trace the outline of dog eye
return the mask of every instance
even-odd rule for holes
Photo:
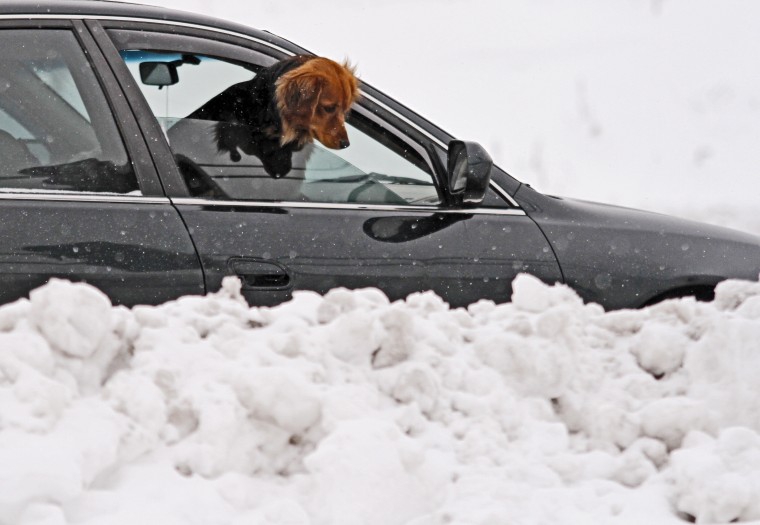
[[[323,111],[326,113],[330,114],[335,112],[337,108],[337,104],[333,104],[333,105],[326,106],[322,106]]]

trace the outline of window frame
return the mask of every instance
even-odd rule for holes
[[[177,168],[167,141],[142,92],[119,54],[119,47],[132,47],[148,51],[169,49],[179,52],[191,52],[236,61],[265,66],[292,55],[275,48],[247,40],[200,29],[179,27],[159,23],[126,21],[102,20],[97,22],[88,20],[88,25],[101,46],[111,46],[110,50],[104,51],[129,97],[134,99],[133,108],[141,116],[137,119],[146,124],[149,142],[157,147],[157,154],[165,158],[168,156],[172,166],[162,176],[167,175],[164,185],[169,197],[192,198]],[[444,179],[443,165],[434,152],[434,146],[426,136],[369,99],[360,99],[351,110],[387,131],[417,154],[426,163],[441,204],[423,207],[433,210],[448,206],[442,183]],[[315,203],[330,207],[332,203]],[[419,207],[409,203],[408,207]],[[129,36],[137,37],[130,41]],[[241,202],[259,202],[253,200]]]
[[[54,195],[56,200],[73,200],[96,201],[142,199],[164,198],[165,194],[155,167],[150,159],[148,147],[129,107],[109,66],[83,22],[79,20],[51,18],[52,19],[22,19],[0,20],[0,30],[20,29],[25,30],[66,30],[72,34],[91,70],[110,113],[129,162],[133,169],[141,195],[134,195],[68,190],[57,190],[53,193],[20,188],[3,192],[3,198],[12,198],[20,196],[44,199]]]
[[[151,147],[152,159],[159,171],[163,185],[170,199],[194,200],[208,206],[218,202],[190,196],[161,129],[116,47],[107,34],[107,30],[124,30],[143,31],[198,38],[261,53],[277,60],[301,53],[310,54],[308,50],[267,32],[239,30],[212,27],[196,21],[160,20],[138,16],[99,16],[81,17],[108,61],[143,131],[146,141]],[[444,188],[447,181],[447,155],[448,143],[454,137],[371,85],[361,82],[361,90],[366,96],[361,99],[361,104],[372,108],[372,114],[377,117],[384,127],[391,126],[399,132],[401,140],[421,145],[426,153],[425,160],[431,165],[437,190]],[[489,191],[491,203],[473,207],[465,207],[450,201],[447,192],[441,192],[442,203],[436,208],[440,211],[463,213],[470,212],[515,215],[523,215],[524,211],[514,197],[522,183],[494,164]],[[255,201],[234,201],[242,204]],[[377,205],[360,205],[366,208]],[[321,207],[332,207],[323,203]],[[262,203],[267,207],[272,203]],[[427,209],[437,209],[428,205]]]

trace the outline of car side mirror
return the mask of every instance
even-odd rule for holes
[[[453,140],[449,143],[448,152],[448,191],[451,197],[463,204],[480,204],[484,199],[490,180],[493,162],[489,154],[477,143],[458,140]]]
[[[163,87],[173,85],[179,82],[177,67],[175,64],[168,62],[141,62],[139,67],[141,82],[146,85]]]

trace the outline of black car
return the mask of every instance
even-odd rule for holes
[[[179,296],[217,290],[224,275],[239,275],[250,304],[272,305],[288,299],[297,288],[325,292],[334,287],[379,287],[392,299],[430,288],[456,307],[484,298],[500,302],[510,299],[512,278],[525,271],[549,283],[564,282],[586,299],[610,308],[637,307],[671,296],[693,295],[708,299],[717,283],[727,278],[757,279],[760,269],[760,240],[750,235],[655,214],[543,195],[494,166],[479,145],[458,140],[367,84],[348,121],[351,147],[337,152],[315,144],[294,156],[292,172],[280,180],[267,176],[256,156],[235,161],[217,151],[213,141],[214,121],[192,118],[194,111],[233,84],[250,79],[263,67],[305,50],[272,34],[201,16],[128,4],[75,1],[5,2],[0,6],[0,302],[11,301],[54,276],[92,283],[120,304],[157,303]]]

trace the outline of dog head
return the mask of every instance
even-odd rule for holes
[[[345,124],[345,116],[351,106],[359,96],[358,81],[351,66],[346,62],[340,64],[325,58],[315,57],[283,75],[277,80],[275,95],[282,126],[281,145],[295,142],[299,146],[317,140],[327,147],[333,149],[340,149],[350,146]]]

